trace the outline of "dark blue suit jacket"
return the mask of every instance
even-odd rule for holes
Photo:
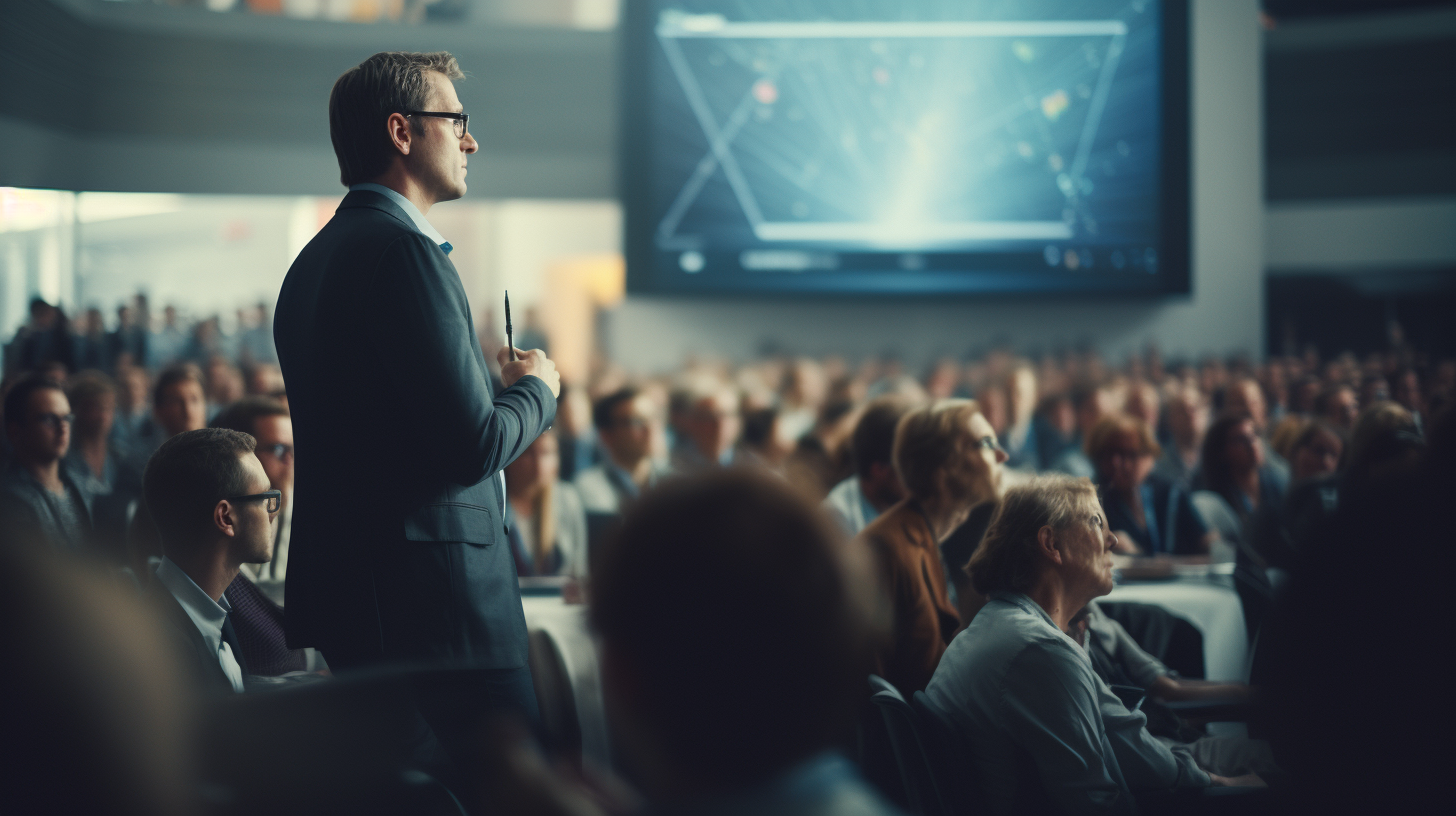
[[[316,647],[332,662],[448,661],[488,668],[513,668],[526,665],[527,639],[516,572],[507,539],[498,473],[551,425],[557,405],[546,383],[533,375],[494,395],[460,278],[445,252],[417,230],[401,208],[378,192],[348,193],[333,218],[301,252],[285,278],[275,313],[274,333],[293,418],[296,454],[295,501],[286,592],[288,645]]]

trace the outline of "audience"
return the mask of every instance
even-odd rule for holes
[[[763,814],[839,813],[886,814],[894,812],[834,749],[849,737],[864,692],[873,592],[865,556],[790,491],[764,477],[740,472],[665,485],[635,506],[604,553],[594,579],[591,618],[601,641],[605,702],[622,751],[621,764],[659,813]]]
[[[892,457],[907,497],[865,527],[860,536],[873,555],[892,616],[891,636],[875,656],[876,673],[907,694],[924,688],[962,619],[950,595],[940,546],[969,519],[973,508],[995,499],[1005,455],[975,401],[949,398],[908,412],[896,427]]]
[[[1167,402],[1167,414],[1168,443],[1153,470],[1157,475],[1186,489],[1190,484],[1199,462],[1202,444],[1208,421],[1208,412],[1206,399],[1196,388],[1185,384],[1172,386],[1172,392]]]
[[[975,759],[978,780],[990,812],[1136,812],[1134,793],[1201,787],[1233,781],[1206,773],[1183,746],[1168,747],[1147,733],[1143,714],[1129,710],[1094,673],[1083,649],[1065,633],[1075,613],[1113,588],[1111,553],[1116,541],[1107,525],[1090,481],[1045,475],[1007,493],[968,568],[974,587],[990,599],[942,658],[927,691],[931,706],[960,733]]]
[[[1202,451],[1200,467],[1193,480],[1195,489],[1212,491],[1220,496],[1239,519],[1242,526],[1245,542],[1251,538],[1250,521],[1256,511],[1276,512],[1282,503],[1287,483],[1279,471],[1265,462],[1262,441],[1257,434],[1254,422],[1247,414],[1226,414],[1215,421],[1206,434]]]
[[[1328,560],[1357,546],[1352,519],[1371,552],[1405,552],[1421,543],[1396,535],[1439,505],[1442,446],[1429,440],[1456,397],[1456,365],[1401,346],[1371,357],[1273,356],[1259,365],[1245,358],[1165,359],[1150,347],[1114,369],[1091,351],[1056,352],[1025,361],[999,349],[973,359],[941,358],[920,383],[899,360],[767,357],[734,365],[697,359],[673,375],[632,378],[609,364],[563,392],[562,421],[506,469],[511,547],[520,576],[568,575],[564,595],[599,600],[608,698],[622,742],[618,759],[659,812],[696,812],[716,803],[741,810],[887,809],[827,747],[844,743],[854,698],[873,669],[908,693],[927,688],[935,708],[969,737],[993,809],[1164,807],[1144,792],[1257,772],[1319,801],[1309,757],[1321,757],[1310,707],[1290,706],[1278,733],[1279,767],[1260,741],[1212,739],[1160,703],[1230,696],[1259,703],[1248,687],[1180,678],[1095,603],[1107,532],[1127,555],[1201,555],[1211,538],[1189,494],[1193,486],[1220,495],[1237,519],[1217,526],[1242,540],[1238,569],[1266,576],[1274,589],[1291,580],[1302,601],[1367,594]],[[24,558],[77,554],[120,564],[119,531],[133,525],[131,565],[163,612],[160,622],[132,621],[166,636],[199,688],[228,696],[321,665],[316,655],[286,648],[283,600],[294,495],[291,423],[263,309],[245,308],[232,335],[211,317],[189,325],[169,308],[155,332],[144,300],[125,305],[110,336],[93,309],[72,325],[60,309],[40,301],[6,353],[4,481],[0,488],[0,529],[7,541],[44,544]],[[847,595],[823,582],[857,566],[883,584],[885,638],[870,636],[861,598],[847,621]],[[1003,481],[1016,485],[1049,467],[1094,477],[1105,524],[1095,535],[1064,519],[1098,506],[1088,485],[1040,479],[998,501]],[[1312,610],[1290,610],[1275,593],[1284,620],[1276,666],[1313,652],[1291,644],[1290,620],[1310,630]],[[1034,517],[1021,560],[1006,557],[1012,504]],[[766,666],[774,677],[774,710],[737,702]],[[855,541],[846,544],[820,528],[794,494],[813,500]],[[1140,713],[1110,701],[1113,681],[1137,686],[1150,696]],[[1384,599],[1403,597],[1396,579],[1376,565]],[[140,474],[153,452],[171,487]],[[1082,645],[1077,666],[1054,628]],[[716,472],[743,463],[775,475]],[[998,708],[987,701],[992,686],[1012,692]],[[975,583],[983,575],[998,575],[989,599]],[[924,404],[925,395],[980,397]],[[1356,626],[1365,645],[1385,633]],[[674,472],[709,480],[671,484]],[[671,393],[671,430],[660,420]],[[848,637],[862,652],[835,651]]]
[[[653,460],[652,443],[661,423],[656,407],[649,396],[636,387],[624,387],[598,400],[592,410],[592,419],[603,454],[601,463],[577,473],[574,483],[586,512],[613,515],[624,512],[648,489],[666,474],[666,468]]]
[[[243,693],[248,661],[228,617],[233,608],[224,595],[244,564],[264,564],[272,557],[272,520],[280,508],[281,492],[270,489],[267,475],[255,454],[255,440],[246,434],[216,427],[182,432],[165,442],[150,459],[144,475],[144,493],[165,553],[147,589],[164,616],[173,645],[200,690]]]
[[[1084,448],[1086,440],[1097,422],[1115,410],[1115,401],[1110,389],[1092,386],[1080,386],[1071,392],[1071,399],[1076,425],[1076,444],[1065,449],[1051,465],[1049,469],[1077,477],[1094,478],[1096,471]]]
[[[672,456],[672,466],[676,472],[687,474],[730,465],[735,461],[735,445],[742,428],[740,413],[740,399],[737,393],[725,386],[704,383],[693,386],[682,395],[683,409],[675,424],[678,437]]]
[[[549,432],[540,436],[513,462],[505,468],[508,503],[511,513],[507,529],[519,576],[563,575],[580,578],[587,574],[587,523],[581,499],[572,485],[559,479],[559,450],[556,437]]]
[[[249,396],[232,403],[214,417],[209,426],[231,430],[251,435],[256,441],[254,452],[268,477],[271,489],[281,493],[280,508],[276,517],[271,561],[260,564],[243,563],[240,575],[258,586],[275,603],[283,605],[293,507],[294,481],[294,453],[292,421],[287,407],[275,399],[263,396]]]
[[[206,424],[206,406],[202,376],[199,369],[189,364],[180,364],[161,371],[154,387],[152,415],[145,420],[137,430],[132,442],[131,463],[138,471],[144,470],[149,457],[166,440],[183,432],[203,428]]]
[[[858,420],[851,436],[850,447],[856,474],[833,486],[824,502],[824,507],[849,535],[856,535],[888,508],[905,498],[905,491],[893,464],[892,453],[896,429],[901,418],[911,409],[912,401],[899,396],[883,396],[868,403]]]
[[[1108,524],[1117,539],[1116,552],[1128,554],[1203,554],[1208,552],[1212,536],[1202,518],[1192,504],[1188,493],[1175,483],[1153,474],[1154,464],[1162,453],[1150,426],[1144,419],[1128,415],[1114,415],[1102,419],[1089,434],[1086,445],[1088,454],[1096,466],[1101,502],[1105,510]]]
[[[92,495],[62,463],[70,447],[73,419],[70,404],[61,385],[53,380],[32,376],[13,384],[4,399],[4,425],[12,456],[0,483],[0,527],[17,538],[43,542],[60,551],[80,553],[89,548],[92,529]]]

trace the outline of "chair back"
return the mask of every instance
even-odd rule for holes
[[[921,732],[921,726],[918,716],[898,690],[882,678],[871,674],[870,683],[872,691],[871,702],[882,718],[905,791],[905,803],[910,812],[924,816],[947,816],[951,813],[941,792]]]
[[[976,816],[987,811],[975,777],[975,764],[971,752],[961,736],[939,711],[930,705],[928,696],[922,691],[916,691],[912,697],[912,707],[922,726],[922,735],[931,766],[948,813]]]

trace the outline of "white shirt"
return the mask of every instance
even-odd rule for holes
[[[852,536],[857,535],[871,522],[878,518],[879,512],[863,494],[857,477],[849,477],[832,488],[822,505],[841,525]]]
[[[201,634],[208,648],[218,654],[219,663],[236,693],[242,693],[244,689],[241,669],[230,647],[222,638],[222,629],[231,608],[225,596],[215,601],[203,590],[179,567],[165,556],[156,570],[156,576],[175,598]]]

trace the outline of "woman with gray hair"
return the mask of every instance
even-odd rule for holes
[[[1093,670],[1086,652],[1064,633],[1071,618],[1091,600],[1111,592],[1113,537],[1089,479],[1044,475],[1006,493],[980,546],[966,568],[976,589],[990,598],[969,626],[957,636],[944,655],[926,691],[931,707],[965,738],[990,812],[1135,812],[1133,792],[1193,788],[1232,782],[1202,771],[1184,746],[1169,748],[1148,733],[1143,713],[1128,710]],[[1254,785],[1257,776],[1240,780]]]

